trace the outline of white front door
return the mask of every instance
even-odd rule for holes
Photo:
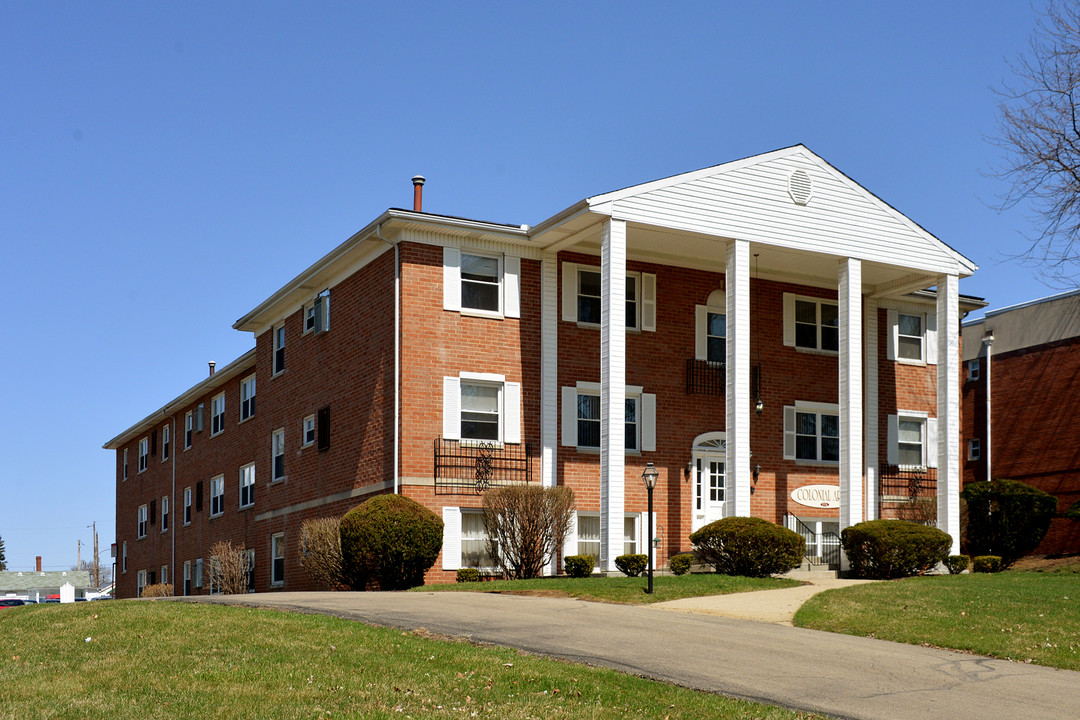
[[[694,492],[692,498],[693,507],[692,520],[692,531],[723,517],[726,485],[725,461],[725,453],[713,451],[695,451],[693,457]]]

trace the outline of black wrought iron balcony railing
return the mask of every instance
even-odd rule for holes
[[[480,494],[490,488],[531,482],[533,450],[532,443],[508,444],[490,441],[464,441],[435,438],[434,443],[434,481],[436,494],[458,494],[470,492]]]
[[[686,366],[686,394],[703,394],[719,396],[725,396],[726,372],[724,363],[703,360],[689,359]]]
[[[931,497],[936,495],[937,473],[935,468],[920,466],[892,465],[884,463],[880,466],[880,495],[883,500],[894,499],[913,499],[921,497]]]

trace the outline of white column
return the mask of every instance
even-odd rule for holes
[[[557,252],[544,253],[541,264],[542,281],[541,320],[541,385],[541,482],[544,487],[555,487],[557,483],[557,456],[559,419],[558,402],[559,398],[558,375],[558,315],[557,311],[558,295],[558,269]]]
[[[751,458],[750,431],[750,247],[748,241],[736,240],[727,247],[725,284],[726,288],[726,388],[725,398],[726,416],[726,460],[727,484],[730,494],[725,505],[725,516],[750,517]]]
[[[601,233],[601,420],[600,481],[601,529],[600,570],[616,572],[615,558],[623,553],[625,436],[626,288],[626,222],[612,219],[604,222]]]
[[[839,322],[839,390],[840,420],[840,491],[841,497],[840,530],[862,521],[863,499],[863,450],[862,433],[863,429],[862,394],[862,301],[861,262],[851,257],[840,261],[838,284]]]
[[[959,322],[958,289],[958,275],[939,275],[937,286],[937,331],[938,352],[937,381],[938,461],[937,473],[938,527],[951,535],[953,540],[951,554],[959,553],[960,524],[959,516],[960,453]]]
[[[865,326],[866,330],[865,347],[866,369],[864,381],[864,394],[865,404],[864,421],[865,435],[864,439],[866,475],[866,489],[865,520],[874,520],[879,518],[879,464],[880,460],[879,435],[879,356],[878,347],[879,335],[878,304],[877,300],[867,299],[865,310]]]

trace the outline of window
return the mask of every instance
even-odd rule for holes
[[[225,394],[223,392],[213,398],[211,404],[211,436],[219,434],[224,430],[225,410]]]
[[[185,450],[190,448],[192,443],[193,427],[193,415],[192,411],[188,411],[185,415],[184,446]]]
[[[920,313],[917,308],[909,308],[903,311],[892,309],[887,310],[888,333],[887,338],[887,359],[903,363],[937,364],[937,348],[936,315],[932,313]]]
[[[601,309],[602,275],[599,267],[563,262],[562,267],[562,321],[597,326],[601,324]],[[626,305],[624,319],[628,330],[656,331],[656,275],[648,273],[631,272],[627,274],[625,284]]]
[[[122,542],[122,561],[121,565],[122,569],[122,573],[127,573],[127,542],[126,540]]]
[[[601,403],[599,383],[579,383],[574,387],[563,387],[563,445],[599,450],[601,435],[600,407]],[[639,386],[627,386],[624,408],[624,448],[629,451],[655,451],[655,395],[642,392]]]
[[[210,516],[213,517],[223,515],[224,507],[224,476],[218,476],[210,480]]]
[[[255,477],[255,466],[253,462],[240,468],[239,487],[239,508],[251,507],[254,503]]]
[[[483,512],[461,510],[461,566],[488,569],[494,569],[497,565],[489,552],[487,541],[488,537],[483,522]]]
[[[138,472],[141,473],[147,469],[149,450],[149,442],[148,438],[143,438],[139,440],[138,449]]]
[[[591,555],[594,559],[594,563],[598,562],[600,554],[600,516],[596,514],[587,514],[579,513],[577,520],[577,555]]]
[[[637,554],[638,550],[637,518],[636,516],[628,516],[624,518],[624,527],[623,531],[624,537],[624,545],[623,554]]]
[[[161,458],[162,462],[167,461],[169,456],[170,446],[170,425],[165,425],[162,429],[162,454]]]
[[[222,593],[221,581],[221,558],[216,555],[209,558],[209,594],[213,595]]]
[[[164,496],[161,500],[161,532],[165,533],[168,529],[169,519],[169,496]]]
[[[500,266],[500,258],[496,257],[462,253],[460,270],[461,278],[461,310],[474,310],[484,312],[499,313],[501,309]]]
[[[122,480],[125,481],[128,479],[128,449],[124,448],[122,452]]]
[[[485,440],[496,441],[500,439],[499,426],[500,386],[492,384],[461,382],[461,440]]]
[[[137,597],[142,597],[143,591],[147,585],[147,570],[139,570],[137,573]]]
[[[328,289],[318,295],[310,305],[305,306],[304,327],[304,333],[314,332],[318,334],[329,330],[330,295]]]
[[[905,468],[913,468],[936,467],[937,441],[937,422],[935,418],[930,418],[923,412],[901,410],[898,414],[887,416],[887,463]]]
[[[708,311],[706,328],[707,360],[711,362],[721,363],[726,362],[726,315]]]
[[[920,419],[911,419],[900,417],[898,421],[898,464],[902,466],[925,466],[924,439],[925,421]]]
[[[307,447],[315,443],[316,435],[316,415],[308,415],[303,420],[303,442],[302,447]]]
[[[577,275],[577,322],[600,325],[601,321],[601,288],[602,278],[600,272],[591,270],[579,269]],[[626,327],[632,329],[639,329],[639,296],[638,292],[639,276],[635,274],[629,274],[626,279],[626,310],[625,319]]]
[[[272,482],[277,482],[285,478],[284,460],[285,456],[284,429],[278,429],[272,433]]]
[[[240,420],[243,421],[253,416],[255,412],[256,382],[255,374],[241,381],[240,390]]]
[[[203,588],[203,559],[198,557],[195,561],[194,570],[194,587],[199,588]]]
[[[148,508],[145,504],[138,507],[137,514],[137,538],[141,539],[145,538],[147,534],[148,516]]]
[[[981,459],[981,440],[977,438],[968,439],[968,459],[973,461]]]
[[[278,374],[285,370],[285,328],[283,324],[273,329],[273,348],[274,352],[273,359],[273,374]]]
[[[160,583],[164,584],[168,583],[168,566],[164,565],[160,569]]]
[[[249,594],[254,592],[255,549],[247,549],[244,554],[246,563],[245,572],[245,581],[246,590]]]
[[[839,410],[836,404],[800,403],[784,408],[784,458],[789,459],[835,463],[839,461]]]
[[[183,595],[186,596],[190,595],[191,591],[192,575],[192,565],[191,561],[184,561],[183,580]]]
[[[184,489],[184,510],[183,523],[185,526],[191,524],[192,512],[192,491],[190,486]]]
[[[980,379],[981,375],[981,358],[978,358],[967,361],[967,381],[976,381]]]
[[[920,361],[924,360],[923,349],[924,330],[923,325],[924,319],[922,315],[915,315],[898,313],[897,318],[897,355],[898,359]]]
[[[271,584],[274,586],[282,586],[284,581],[285,557],[284,533],[279,533],[272,536],[272,540],[271,555],[272,559],[271,576]]]
[[[595,394],[577,393],[577,402],[578,424],[577,431],[577,447],[599,448],[601,444],[600,409],[600,396]]]
[[[838,305],[813,298],[799,298],[792,296],[793,308],[794,346],[798,348],[832,351],[839,351],[839,324]],[[785,293],[785,299],[789,296]]]
[[[443,377],[443,438],[471,442],[490,442],[521,443],[521,383],[505,381],[504,376],[495,374],[462,372],[459,377]]]

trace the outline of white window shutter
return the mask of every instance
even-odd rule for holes
[[[577,447],[577,391],[576,387],[570,386],[564,386],[561,391],[562,409],[562,446]]]
[[[925,341],[925,356],[927,364],[936,365],[938,361],[937,326],[936,314],[928,313],[925,319],[926,324]]]
[[[783,345],[791,347],[795,347],[795,296],[789,293],[784,293],[783,298]]]
[[[785,406],[783,412],[784,430],[783,451],[785,459],[794,459],[796,455],[795,431],[796,429],[796,409],[792,406]]]
[[[461,512],[459,507],[445,506],[443,510],[444,531],[443,548],[443,558],[442,569],[447,570],[457,570],[461,568]]]
[[[510,318],[520,318],[520,291],[521,257],[506,256],[504,260],[504,273],[503,277],[504,293],[504,316]]]
[[[938,467],[938,424],[936,418],[928,418],[926,421],[926,463],[927,467],[934,468]]]
[[[578,524],[577,520],[578,512],[572,512],[570,518],[562,550],[562,558],[564,559],[570,555],[576,555],[578,542],[577,528]]]
[[[458,248],[444,247],[443,252],[444,259],[443,276],[444,311],[461,311],[461,283],[460,272],[461,254]]]
[[[700,360],[708,360],[708,355],[707,331],[708,327],[708,307],[704,305],[695,305],[695,359]]]
[[[563,321],[572,322],[577,322],[577,289],[578,281],[577,266],[575,263],[565,262],[562,265],[562,317]]]
[[[657,306],[656,295],[656,274],[643,273],[641,277],[642,285],[642,317],[641,322],[643,331],[656,331]]]
[[[898,311],[890,309],[887,313],[887,360],[897,360],[898,334]]]
[[[890,414],[887,418],[887,463],[891,465],[897,465],[899,454],[898,447],[899,425],[899,416]]]
[[[641,430],[641,437],[642,451],[651,452],[656,450],[656,394],[643,393],[641,396],[641,419],[642,423]]]
[[[504,407],[503,430],[503,442],[519,445],[522,437],[521,384],[516,382],[505,382],[503,391]]]
[[[460,380],[456,377],[444,377],[443,400],[443,439],[460,440],[461,428],[461,405]]]

